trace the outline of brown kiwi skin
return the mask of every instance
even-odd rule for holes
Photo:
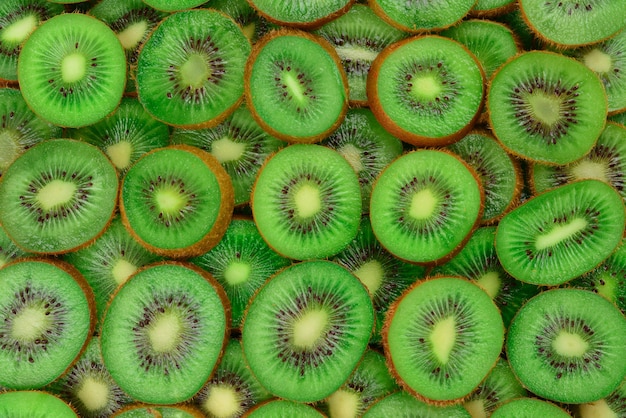
[[[347,12],[357,0],[350,0],[340,9],[326,16],[311,22],[296,22],[282,21],[275,18],[256,8],[252,0],[248,0],[248,2],[252,8],[256,11],[258,15],[277,25],[299,29],[307,30],[307,31],[316,29],[328,22],[339,17]]]
[[[271,135],[277,138],[290,143],[314,143],[319,142],[328,136],[340,126],[344,119],[349,106],[348,83],[347,76],[340,59],[336,51],[330,43],[320,36],[297,29],[282,28],[270,32],[263,37],[254,44],[250,55],[247,61],[244,72],[244,85],[247,86],[244,90],[244,96],[253,117],[262,129]],[[249,87],[252,70],[254,62],[264,46],[275,38],[281,36],[295,36],[302,37],[319,44],[331,57],[335,63],[341,76],[344,87],[344,104],[340,115],[333,125],[327,130],[319,134],[303,137],[296,138],[275,130],[259,117],[253,105],[253,96]]]
[[[474,126],[481,117],[486,91],[486,77],[482,65],[471,51],[463,45],[457,42],[473,59],[480,71],[483,82],[483,89],[481,99],[481,104],[473,117],[467,125],[458,131],[446,136],[435,138],[426,137],[421,135],[410,132],[397,125],[386,113],[378,101],[370,99],[368,103],[375,117],[382,126],[393,135],[405,142],[412,145],[420,147],[436,147],[449,145],[459,140],[472,130]],[[379,53],[372,63],[368,74],[366,86],[367,97],[373,98],[378,97],[377,81],[380,68],[387,56],[406,44],[424,37],[435,37],[449,41],[452,39],[437,35],[421,35],[407,38],[406,38],[388,46]]]
[[[120,188],[120,194],[119,203],[122,222],[125,227],[135,240],[150,251],[158,255],[179,259],[202,255],[214,247],[221,239],[225,233],[232,218],[234,207],[234,191],[230,177],[223,167],[211,154],[196,147],[182,144],[165,147],[168,149],[177,149],[189,152],[202,160],[211,170],[215,175],[220,186],[220,190],[221,200],[220,205],[221,209],[212,229],[199,241],[188,247],[176,249],[165,249],[154,246],[140,238],[133,230],[128,220],[121,193],[124,186],[124,179]],[[160,150],[165,148],[158,148],[147,153],[142,158]]]

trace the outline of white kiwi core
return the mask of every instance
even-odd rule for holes
[[[1,37],[4,42],[11,44],[18,44],[24,41],[30,33],[32,33],[38,24],[38,18],[34,15],[27,15],[4,28]]]
[[[180,68],[182,78],[186,84],[195,88],[201,87],[206,79],[210,76],[210,71],[204,56],[199,54],[192,54]]]
[[[11,334],[14,339],[25,342],[32,342],[41,336],[50,325],[50,321],[43,310],[32,307],[26,307],[16,314],[12,323]]]
[[[325,309],[314,309],[306,312],[299,318],[295,322],[293,326],[293,344],[299,348],[312,348],[316,346],[319,340],[323,338],[326,329],[329,321],[328,314]]]
[[[19,134],[15,131],[4,129],[0,134],[0,167],[7,167],[18,155],[19,150],[17,144],[19,138]]]
[[[352,144],[347,144],[342,147],[338,149],[338,152],[347,160],[354,170],[358,173],[364,169],[361,159],[361,154],[359,150]]]
[[[587,221],[582,218],[576,218],[567,223],[553,227],[549,232],[537,236],[535,244],[535,248],[538,250],[542,250],[554,246],[581,231],[587,226]]]
[[[360,402],[360,398],[355,392],[339,389],[328,397],[326,400],[329,408],[330,416],[334,418],[354,418],[358,416]]]
[[[464,403],[463,405],[467,411],[468,411],[472,418],[487,418],[485,410],[484,403],[482,399],[476,399]]]
[[[561,119],[560,108],[560,100],[540,93],[538,93],[529,97],[529,104],[532,114],[540,121],[549,126],[550,126],[556,123]]]
[[[164,353],[171,352],[177,345],[182,333],[182,325],[180,320],[174,312],[166,311],[155,318],[155,319],[150,325],[147,332],[153,350],[160,353]]]
[[[76,82],[80,80],[85,76],[86,70],[86,60],[83,54],[78,52],[74,52],[67,55],[62,59],[61,64],[61,73],[63,81],[67,83],[71,83]]]
[[[597,73],[608,73],[612,68],[612,61],[610,55],[609,55],[598,49],[593,49],[583,56],[583,61],[586,66],[593,71]]]
[[[428,100],[434,100],[441,93],[442,89],[440,82],[433,76],[428,75],[412,79],[412,85],[411,92],[414,96],[418,98],[422,98]]]
[[[322,206],[319,188],[306,184],[299,188],[295,195],[295,200],[294,198],[295,205],[298,215],[302,218],[309,218],[318,213],[321,209]]]
[[[210,390],[209,395],[202,405],[203,409],[209,413],[209,415],[218,418],[226,418],[240,415],[241,411],[241,402],[236,392],[232,387],[226,386],[213,386]]]
[[[117,168],[121,170],[127,168],[130,164],[132,152],[132,146],[130,142],[126,141],[121,141],[106,147],[106,153],[110,159]]]
[[[604,399],[602,399],[597,401],[578,405],[578,416],[581,418],[618,418],[619,416],[612,410]]]
[[[76,191],[77,187],[74,183],[56,179],[51,181],[38,191],[37,196],[37,200],[44,210],[48,210],[67,203],[72,199]]]
[[[120,285],[126,282],[129,277],[137,271],[137,266],[131,263],[124,259],[120,258],[115,264],[112,269],[112,275],[116,283]]]
[[[231,285],[237,285],[246,282],[250,278],[251,268],[248,263],[242,262],[232,261],[227,267],[224,272],[224,277],[227,283]]]
[[[284,85],[286,86],[290,96],[296,101],[301,104],[306,103],[308,97],[304,94],[305,92],[304,86],[300,82],[292,73],[288,72],[284,74],[283,79]]]
[[[432,345],[432,350],[439,361],[443,364],[447,364],[456,340],[456,322],[453,316],[449,316],[438,321],[434,326],[430,334],[429,338]]]
[[[429,218],[433,213],[435,209],[438,202],[437,198],[435,197],[430,189],[426,188],[419,191],[412,196],[409,212],[410,216],[415,219],[420,220]]]
[[[477,283],[492,299],[496,297],[499,292],[501,285],[501,280],[499,275],[496,271],[492,271],[486,273],[477,280]]]
[[[97,411],[106,407],[109,399],[109,389],[106,383],[103,382],[90,377],[87,377],[83,382],[80,388],[77,392],[77,396],[81,401],[87,410],[92,411]]]
[[[370,260],[362,265],[352,273],[357,276],[366,287],[371,297],[380,287],[382,283],[384,274],[384,270],[380,262],[376,260]]]
[[[160,189],[155,195],[156,200],[159,208],[162,212],[172,214],[178,213],[184,206],[186,202],[180,195],[178,191],[169,189]]]
[[[233,141],[229,138],[225,137],[213,142],[211,146],[211,154],[221,163],[230,162],[239,160],[243,155],[245,151],[245,144]]]
[[[576,164],[571,167],[571,173],[578,179],[596,179],[604,182],[609,183],[609,181],[604,164],[597,162],[587,160],[583,160]]]
[[[580,335],[561,330],[552,343],[553,349],[560,355],[568,357],[581,357],[587,352],[589,345],[587,342],[582,339]]]
[[[143,39],[144,35],[148,29],[148,22],[141,20],[143,21],[136,22],[130,25],[123,30],[117,33],[117,37],[125,50],[130,50],[135,48],[139,43]]]

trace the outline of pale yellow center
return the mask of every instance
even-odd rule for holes
[[[8,167],[9,163],[13,162],[18,155],[19,149],[17,145],[19,138],[19,134],[14,131],[5,129],[0,132],[0,171],[4,167]]]
[[[117,33],[117,37],[125,50],[130,50],[135,48],[143,38],[148,28],[147,21],[141,20],[130,25],[120,32]]]
[[[425,219],[432,215],[438,202],[436,197],[433,194],[430,189],[423,189],[413,195],[409,209],[409,213],[411,217],[418,220]]]
[[[104,382],[88,377],[83,382],[80,388],[77,392],[77,396],[88,411],[96,411],[104,408],[107,406],[109,398],[109,386]]]
[[[132,152],[132,144],[128,141],[121,141],[107,147],[106,152],[110,159],[117,168],[121,170],[127,168],[130,164]]]
[[[210,389],[209,395],[202,405],[203,409],[211,416],[218,418],[227,418],[237,416],[241,413],[241,404],[235,391],[232,387],[226,386],[215,386]]]
[[[229,138],[225,137],[213,142],[211,146],[211,154],[221,163],[240,160],[245,151],[246,147],[244,143],[236,142]]]
[[[252,41],[255,35],[256,25],[254,22],[246,25],[242,27],[244,35],[251,41]]]
[[[451,316],[439,321],[435,324],[430,334],[429,338],[432,345],[432,350],[439,361],[443,364],[447,364],[448,361],[456,340],[456,328],[455,330],[456,320]]]
[[[418,97],[422,97],[428,100],[434,100],[441,92],[441,84],[432,76],[424,76],[413,79],[412,85],[412,93]]]
[[[485,418],[487,417],[485,409],[483,399],[476,399],[463,403],[465,408],[470,414],[472,418]]]
[[[327,326],[328,322],[328,315],[326,311],[322,309],[310,310],[302,315],[300,318],[296,320],[293,326],[293,343],[296,347],[303,348],[313,348],[322,337]]]
[[[361,159],[361,155],[360,152],[353,144],[347,144],[337,150],[349,163],[357,173],[364,169]]]
[[[372,62],[377,56],[379,52],[372,50],[366,48],[362,48],[354,45],[349,45],[347,46],[336,46],[335,49],[341,60],[361,61]]]
[[[37,199],[39,203],[44,210],[49,210],[58,206],[68,203],[73,197],[77,188],[74,183],[58,180],[53,180],[38,191],[37,195]]]
[[[477,284],[484,289],[487,294],[493,299],[498,295],[501,285],[501,280],[497,272],[491,271],[493,272],[488,272],[482,276],[477,280]]]
[[[571,173],[578,179],[589,179],[587,178],[596,179],[607,183],[609,182],[605,168],[605,165],[601,163],[587,160],[583,160],[576,164],[571,167]]]
[[[179,193],[176,191],[168,189],[164,189],[158,191],[155,196],[158,205],[161,211],[168,213],[173,213],[177,212],[181,209],[184,204],[184,202]]]
[[[581,404],[578,407],[578,417],[583,418],[619,418],[616,412],[612,410],[604,399],[602,399],[597,401],[589,403]]]
[[[593,49],[583,56],[583,61],[586,66],[593,71],[597,73],[608,73],[612,68],[612,61],[610,55],[609,55],[598,49]]]
[[[581,357],[588,351],[589,344],[580,337],[580,335],[561,330],[552,343],[553,349],[559,354],[566,357]]]
[[[227,267],[224,272],[224,277],[227,283],[231,285],[237,285],[245,282],[249,279],[251,271],[251,267],[248,263],[233,261]]]
[[[541,94],[530,96],[529,101],[533,115],[540,121],[547,125],[551,125],[557,122],[560,118],[560,105],[558,99]]]
[[[610,300],[614,300],[618,291],[618,282],[608,274],[606,275],[602,275],[597,279],[595,280],[596,284],[596,288],[599,294],[605,297]]]
[[[313,216],[319,212],[321,208],[321,202],[319,189],[310,185],[305,184],[296,192],[294,200],[298,215],[302,218],[308,218]]]
[[[62,78],[64,82],[69,83],[76,82],[80,80],[85,76],[86,70],[86,58],[80,53],[76,52],[67,55],[62,59],[61,64],[61,70]]]
[[[148,336],[153,350],[160,353],[170,352],[176,347],[180,338],[182,331],[182,326],[180,320],[177,315],[172,312],[165,312],[158,316],[150,325],[148,329]]]
[[[306,97],[304,94],[305,90],[303,84],[301,84],[299,80],[290,73],[285,73],[283,79],[284,83],[291,97],[297,102],[302,103],[306,101]]]
[[[188,59],[180,68],[182,78],[187,85],[194,87],[201,87],[210,74],[209,68],[204,57],[198,54],[193,54]]]
[[[536,238],[535,247],[538,250],[542,250],[555,245],[571,237],[578,232],[583,230],[587,225],[587,221],[582,218],[576,218],[571,221],[563,225],[559,225],[554,227],[547,233],[540,235]]]
[[[366,287],[371,297],[380,287],[383,281],[384,271],[380,262],[376,260],[371,260],[361,265],[358,269],[353,272],[354,275],[357,276]]]
[[[138,267],[124,259],[119,258],[113,267],[112,271],[112,275],[115,281],[119,285],[125,283],[130,276],[136,272],[137,268]]]
[[[38,18],[34,15],[27,15],[11,24],[2,31],[2,40],[8,43],[14,44],[18,44],[25,40],[28,36],[36,27],[38,23]]]
[[[327,398],[326,402],[329,408],[329,416],[333,418],[356,418],[358,414],[360,402],[360,398],[355,392],[339,389]]]
[[[31,307],[26,307],[17,313],[13,320],[11,331],[12,337],[20,341],[27,342],[31,342],[40,337],[45,331],[49,327],[50,321],[43,311],[39,309]]]

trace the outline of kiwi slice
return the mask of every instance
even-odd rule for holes
[[[66,127],[77,127],[89,125],[103,119],[117,107],[123,95],[126,77],[126,60],[122,46],[112,30],[100,20],[80,13],[65,13],[53,17],[46,21],[31,34],[23,45],[18,64],[18,78],[22,94],[31,109],[42,118],[54,124]]]
[[[477,0],[470,12],[470,16],[475,16],[483,18],[486,17],[493,17],[507,13],[517,9],[517,4],[516,0]]]
[[[155,9],[170,12],[179,11],[196,7],[201,5],[207,1],[205,0],[142,0],[146,4]]]
[[[388,46],[376,57],[370,69],[367,82],[367,93],[371,110],[382,125],[392,134],[404,141],[417,146],[439,146],[453,143],[469,132],[480,113],[484,92],[484,73],[477,59],[465,46],[451,39],[433,35],[406,38]]]
[[[64,418],[78,418],[78,416],[72,407],[53,395],[49,393],[41,391],[12,391],[10,392],[0,393],[0,416],[11,418],[43,418],[47,417]]]
[[[240,327],[244,312],[250,298],[264,283],[267,279],[279,270],[291,264],[291,260],[280,256],[270,248],[261,236],[253,220],[242,218],[243,219],[232,219],[222,239],[213,249],[202,255],[192,258],[190,261],[211,273],[216,280],[222,285],[230,301],[232,310],[232,323],[234,328]]]
[[[44,140],[60,137],[62,132],[60,128],[46,122],[35,115],[27,106],[19,90],[11,88],[0,88],[0,176],[5,171],[14,160],[26,150],[38,143]]]
[[[486,292],[469,280],[457,277],[441,276],[418,282],[408,289],[392,306],[387,315],[383,329],[383,342],[387,359],[392,373],[405,389],[422,401],[439,405],[458,403],[468,396],[485,378],[498,360],[504,342],[504,327],[499,310]]]
[[[571,418],[571,416],[568,412],[554,404],[540,399],[523,397],[521,398],[511,400],[503,404],[491,414],[491,418],[533,418],[541,416],[541,417],[560,418]]]
[[[547,1],[539,0],[519,0],[519,8],[524,19],[537,36],[546,42],[565,48],[596,43],[612,36],[624,28],[624,23],[626,19],[626,9],[620,1],[604,1],[592,0],[570,1],[551,0]]]
[[[404,155],[393,162],[381,173],[373,187],[370,205],[370,217],[373,231],[380,243],[392,254],[404,260],[415,263],[433,264],[442,262],[460,250],[482,217],[484,194],[473,169],[453,154],[440,150],[418,150]]]
[[[0,385],[13,389],[30,389],[39,388],[55,380],[76,361],[93,334],[95,323],[95,308],[93,304],[93,293],[79,272],[68,264],[60,261],[37,259],[27,259],[11,263],[0,269],[0,280],[3,290],[0,299]]]
[[[619,387],[607,397],[600,400],[587,403],[579,404],[574,407],[576,418],[586,418],[621,417],[626,416],[626,378]]]
[[[251,198],[251,205],[254,219],[261,234],[270,247],[283,256],[299,260],[329,257],[341,251],[356,235],[360,219],[361,209],[361,197],[358,179],[352,167],[338,152],[323,146],[312,144],[295,144],[282,149],[267,161],[258,174]]]
[[[566,164],[581,158],[590,151],[603,130],[607,114],[607,98],[601,81],[593,72],[583,64],[571,58],[548,51],[532,51],[518,55],[506,63],[492,76],[487,99],[487,109],[489,113],[489,122],[494,134],[509,152],[526,159],[547,164]]]
[[[403,1],[391,0],[369,0],[369,3],[373,10],[390,24],[404,31],[414,33],[430,31],[437,31],[453,25],[463,19],[470,11],[476,0],[464,0],[432,1],[412,0]]]
[[[624,204],[620,195],[610,186],[599,180],[583,180],[559,187],[534,198],[507,214],[499,223],[495,240],[497,254],[501,264],[508,273],[519,280],[534,284],[555,286],[566,282],[591,270],[608,258],[620,243],[624,232]]]
[[[367,77],[371,64],[377,55],[387,46],[406,37],[406,33],[388,24],[377,15],[367,5],[356,3],[345,14],[327,23],[314,32],[320,35],[332,44],[340,59],[347,76],[349,88],[349,101],[352,106],[366,106],[368,102],[366,88]]]
[[[10,82],[18,82],[17,69],[18,57],[23,43],[32,32],[44,21],[53,16],[63,12],[63,6],[59,5],[43,0],[4,0],[0,6],[0,50],[0,80],[4,80]]]
[[[233,18],[242,28],[245,35],[253,44],[275,26],[275,25],[267,21],[264,17],[260,16],[247,0],[211,0],[209,4],[211,8],[221,11]]]
[[[324,418],[324,415],[313,407],[309,405],[288,400],[278,399],[267,401],[256,406],[243,415],[243,418],[276,418],[287,417],[310,418]]]
[[[120,410],[111,416],[113,418],[205,418],[205,415],[201,411],[194,407],[187,404],[166,405],[149,405],[142,403],[137,403],[128,406]]]
[[[349,377],[365,352],[374,324],[374,311],[368,294],[362,283],[346,269],[332,262],[319,260],[298,263],[284,269],[268,280],[252,299],[245,314],[242,330],[242,342],[245,358],[252,372],[268,391],[278,397],[299,402],[315,402],[324,399],[339,389]]]
[[[26,251],[36,253],[65,253],[86,246],[102,234],[112,217],[117,204],[118,178],[115,168],[102,152],[94,146],[83,142],[67,139],[56,139],[41,142],[18,157],[2,176],[0,180],[0,223],[9,237],[20,247]]]
[[[172,129],[171,144],[185,144],[197,147],[211,153],[220,163],[229,175],[233,184],[234,189],[235,205],[240,206],[249,202],[251,192],[257,173],[268,156],[285,146],[285,142],[278,140],[264,131],[256,122],[246,106],[242,104],[223,122],[214,128],[196,129]]]
[[[15,260],[32,256],[32,254],[25,252],[18,247],[7,235],[2,227],[0,227],[0,268],[9,263]]]
[[[250,5],[255,8],[260,15],[277,24],[284,26],[289,26],[307,29],[313,28],[338,17],[347,12],[356,0],[329,0],[321,1],[295,0],[282,1],[272,0],[249,0]]]
[[[122,390],[138,401],[159,404],[170,404],[187,400],[194,396],[210,377],[221,355],[230,327],[230,306],[221,286],[206,272],[190,264],[169,261],[147,266],[140,270],[117,291],[106,311],[101,334],[102,354],[106,368]]]
[[[246,101],[254,117],[262,128],[275,137],[291,142],[318,142],[337,128],[343,120],[348,107],[348,85],[346,76],[337,54],[331,45],[321,37],[299,30],[281,29],[269,33],[256,43],[246,65],[244,77]]]
[[[244,65],[250,52],[250,43],[243,33],[241,28],[228,16],[215,10],[207,9],[193,9],[175,13],[163,19],[145,42],[138,57],[136,80],[139,100],[150,114],[157,119],[171,125],[189,128],[198,128],[214,126],[221,122],[237,108],[243,97],[244,88],[243,83]]]
[[[223,235],[232,216],[234,201],[232,185],[226,172],[212,155],[197,148],[186,145],[173,145],[168,147],[156,149],[144,155],[128,170],[123,180],[120,203],[120,211],[123,222],[134,238],[151,251],[160,255],[177,258],[196,256],[204,253],[216,245]]]
[[[382,398],[365,411],[363,418],[376,418],[399,417],[442,418],[471,418],[470,414],[460,405],[440,406],[427,404],[415,398],[408,393],[403,391],[399,391]]]
[[[607,396],[621,384],[626,372],[623,350],[626,345],[626,318],[610,301],[590,291],[578,289],[552,289],[541,293],[528,301],[520,310],[509,327],[506,345],[507,358],[514,372],[523,385],[534,394],[553,401],[569,403],[582,403],[596,401]]]

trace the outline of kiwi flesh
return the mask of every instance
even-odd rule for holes
[[[548,416],[552,418],[570,418],[571,416],[567,411],[551,402],[536,398],[522,397],[521,398],[513,399],[503,404],[494,411],[490,416],[494,418],[533,418],[539,416]]]
[[[0,393],[0,416],[15,418],[43,418],[53,416],[57,418],[78,418],[78,415],[72,407],[57,397],[49,393],[42,391],[8,391],[10,392]]]
[[[320,2],[311,2],[304,0],[292,0],[287,2],[283,2],[274,0],[249,0],[250,5],[262,16],[271,21],[279,25],[295,27],[305,29],[310,29],[320,25],[330,20],[337,18],[348,11],[356,0],[331,0]]]
[[[420,0],[411,0],[402,2],[391,0],[369,0],[370,7],[380,16],[390,24],[404,31],[412,33],[418,33],[432,31],[438,31],[453,25],[463,19],[470,11],[476,2],[475,0],[454,0],[443,2],[424,2]]]
[[[2,227],[0,225],[0,268],[9,263],[13,261],[18,259],[32,256],[32,254],[26,252],[20,249],[7,235]]]
[[[304,418],[321,418],[325,417],[322,413],[311,406],[303,403],[282,399],[272,399],[257,405],[243,415],[243,418],[257,418],[274,417],[278,418],[284,416]]]
[[[379,400],[364,412],[363,418],[384,418],[394,416],[441,418],[471,418],[470,413],[460,405],[438,406],[428,404],[417,399],[406,391],[398,391],[387,396]]]

